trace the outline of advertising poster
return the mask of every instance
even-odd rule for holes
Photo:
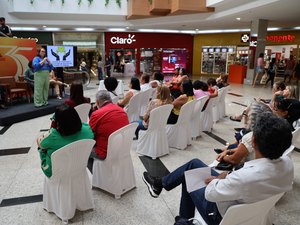
[[[74,65],[74,47],[72,46],[47,46],[47,56],[50,61],[54,67],[73,67]]]
[[[0,40],[0,76],[16,76],[23,75],[28,65],[28,62],[34,58],[37,54],[36,49],[36,40],[11,38],[1,37]]]
[[[162,52],[162,72],[165,73],[175,73],[175,69],[178,68],[186,68],[186,50],[184,49],[164,49]]]

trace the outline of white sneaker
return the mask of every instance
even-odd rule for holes
[[[62,99],[59,95],[57,98],[58,99]]]

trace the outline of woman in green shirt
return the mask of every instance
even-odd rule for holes
[[[37,139],[37,144],[38,144],[41,162],[41,167],[44,173],[48,177],[52,177],[52,168],[51,157],[52,153],[66,145],[78,140],[87,139],[93,139],[94,135],[89,125],[81,122],[79,116],[74,108],[64,104],[57,107],[53,119],[52,128],[47,132]]]

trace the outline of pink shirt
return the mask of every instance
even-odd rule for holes
[[[202,91],[201,89],[197,90],[194,89],[194,94],[196,98],[197,99],[198,99],[204,96],[209,96],[210,94],[210,92],[206,91]]]
[[[257,60],[257,67],[259,67],[263,68],[264,66],[264,61],[262,57],[259,57]]]

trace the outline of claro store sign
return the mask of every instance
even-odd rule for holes
[[[110,38],[110,39],[111,44],[115,44],[113,45],[120,44],[127,44],[129,45],[136,41],[135,36],[136,35],[128,34],[128,37],[124,37],[126,38],[122,37],[114,36]]]

